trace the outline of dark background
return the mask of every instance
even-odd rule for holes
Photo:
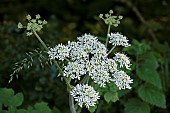
[[[24,30],[17,29],[17,25],[19,21],[23,23],[25,22],[25,17],[28,13],[32,16],[40,14],[42,18],[47,20],[48,24],[43,30],[40,35],[44,41],[50,46],[54,46],[55,44],[63,42],[64,43],[69,40],[75,40],[77,36],[79,36],[85,33],[90,33],[99,36],[104,37],[107,31],[107,27],[102,20],[98,18],[99,13],[105,14],[111,9],[113,10],[115,15],[121,15],[124,17],[119,27],[110,29],[113,31],[119,31],[126,35],[130,40],[135,39],[139,41],[144,41],[156,50],[162,51],[167,54],[170,54],[169,48],[170,38],[170,0],[0,0],[0,87],[4,87],[13,88],[17,92],[23,92],[25,98],[24,105],[26,106],[42,100],[48,102],[50,108],[57,109],[63,112],[69,112],[68,105],[68,99],[64,83],[57,77],[57,70],[52,66],[47,66],[42,69],[35,59],[35,64],[30,69],[19,72],[19,78],[14,77],[13,81],[8,84],[9,76],[12,72],[13,64],[25,58],[25,53],[37,48],[41,48],[41,46],[34,36],[26,37]],[[165,113],[169,110],[161,110],[157,108],[153,113],[159,112],[161,113]],[[165,89],[166,97],[169,98],[169,87]],[[117,112],[123,107],[117,103]],[[164,50],[158,45],[163,45],[167,47]],[[169,103],[167,100],[167,106]]]

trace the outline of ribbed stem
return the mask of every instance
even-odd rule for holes
[[[69,104],[71,113],[77,113],[75,108],[74,105],[74,101],[73,96],[69,94]]]
[[[108,51],[108,55],[111,53],[116,46],[113,46],[109,52]]]
[[[107,48],[109,39],[108,34],[110,33],[110,29],[111,25],[109,23],[107,34],[106,40],[106,44],[105,44]]]
[[[38,34],[34,31],[33,32],[42,45],[46,50],[47,52],[48,50],[48,49],[46,45],[41,39]]]

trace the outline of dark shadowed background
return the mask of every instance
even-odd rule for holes
[[[58,109],[58,113],[69,113],[68,96],[65,85],[57,75],[57,70],[52,66],[48,65],[42,68],[36,59],[32,67],[27,70],[22,70],[19,74],[18,80],[14,75],[13,81],[8,84],[9,76],[13,71],[13,64],[25,58],[27,52],[32,51],[37,48],[42,48],[41,46],[34,36],[26,37],[24,30],[19,30],[17,27],[18,22],[25,23],[25,17],[28,13],[32,16],[40,14],[42,18],[48,21],[48,25],[44,27],[40,35],[46,44],[51,47],[58,43],[64,43],[69,40],[75,40],[77,36],[80,36],[85,33],[90,33],[102,37],[106,37],[107,27],[103,21],[98,18],[99,13],[105,14],[111,9],[113,10],[115,15],[121,15],[124,17],[120,25],[116,28],[112,28],[111,31],[118,31],[127,36],[131,40],[136,40],[148,44],[153,52],[157,53],[158,62],[160,67],[156,70],[160,73],[163,88],[167,101],[167,108],[165,109],[154,107],[150,108],[152,113],[168,113],[168,108],[170,111],[170,84],[169,86],[170,78],[169,72],[170,42],[170,0],[0,0],[0,87],[4,87],[13,88],[17,92],[22,92],[25,98],[23,106],[31,105],[38,101],[43,101],[47,102],[51,109]],[[120,102],[105,104],[102,109],[104,113],[124,113],[123,100],[129,97],[125,95]],[[135,95],[135,91],[132,91],[130,95]]]

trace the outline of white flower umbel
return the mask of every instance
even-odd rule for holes
[[[57,59],[62,61],[67,57],[69,57],[69,51],[70,51],[68,47],[64,45],[60,44],[56,45],[54,48],[50,48],[50,50],[48,52],[50,59]]]
[[[89,75],[91,78],[92,80],[93,78],[94,83],[96,83],[100,85],[100,87],[105,87],[106,83],[109,83],[111,79],[109,72],[108,66],[105,60],[103,60],[97,57],[92,57],[90,61],[88,69],[89,71]]]
[[[80,37],[77,37],[78,42],[82,45],[84,46],[82,46],[84,50],[88,53],[90,53],[94,48],[94,47],[98,41],[97,37],[94,36],[89,34],[85,34]]]
[[[67,66],[64,67],[64,76],[69,77],[72,79],[76,79],[80,80],[80,78],[81,76],[86,74],[86,72],[87,72],[85,63],[82,59],[81,61],[77,61],[71,62],[68,63]]]
[[[92,53],[92,55],[93,53],[95,57],[99,57],[99,58],[103,57],[107,57],[107,50],[106,46],[102,43],[98,41],[94,46]]]
[[[107,60],[107,64],[110,72],[112,73],[116,71],[117,71],[117,63],[112,59],[107,59],[106,62]]]
[[[77,84],[71,91],[70,93],[73,97],[80,107],[84,107],[82,106],[85,105],[87,109],[88,108],[92,106],[96,106],[95,105],[97,101],[100,97],[98,92],[95,91],[93,87],[89,86],[86,84]]]
[[[114,73],[113,76],[113,81],[119,89],[119,90],[123,89],[127,89],[125,88],[130,89],[131,89],[131,86],[129,84],[133,83],[133,79],[129,78],[131,77],[129,76],[123,71],[118,71]]]
[[[131,62],[130,64],[129,56],[128,58],[125,54],[121,53],[116,53],[114,57],[112,58],[116,61],[119,62],[120,66],[120,68],[124,66],[127,67],[125,68],[130,70]]]
[[[67,45],[70,50],[70,59],[74,61],[77,60],[87,60],[88,56],[88,53],[84,50],[83,45],[78,42],[68,42],[68,45]]]
[[[109,43],[110,43],[115,46],[122,46],[127,47],[131,45],[127,42],[130,41],[125,37],[127,36],[124,36],[117,32],[118,33],[114,33],[108,34],[109,40],[110,38]]]

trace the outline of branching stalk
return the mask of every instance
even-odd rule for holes
[[[71,90],[71,86],[69,81],[68,80],[63,74],[63,72],[59,65],[57,61],[53,60],[54,63],[57,68],[58,68],[59,72],[64,79],[66,83],[67,87],[67,91],[69,92]],[[33,30],[33,32],[42,45],[45,49],[47,52],[48,50],[48,48],[45,43],[44,43],[40,37],[36,32],[36,31]]]
[[[108,55],[113,51],[116,46],[113,46],[109,52],[108,51]]]

